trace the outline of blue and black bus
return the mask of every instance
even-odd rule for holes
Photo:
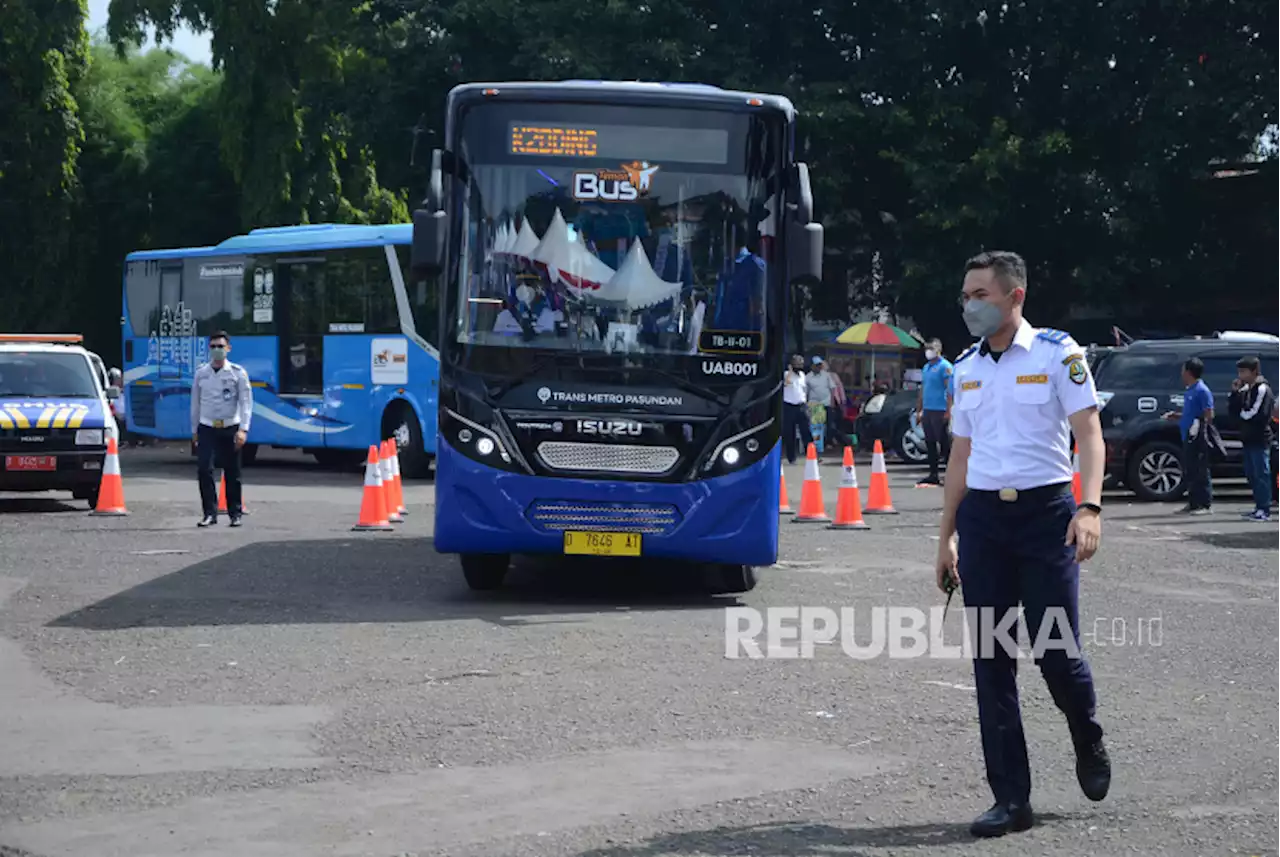
[[[423,476],[435,454],[438,372],[436,283],[413,275],[410,264],[411,225],[321,225],[256,229],[211,247],[140,251],[127,255],[124,266],[123,345],[127,425],[130,432],[165,439],[190,438],[189,397],[194,370],[207,359],[207,336],[221,329],[231,335],[232,360],[246,367],[255,389],[254,417],[244,454],[250,463],[261,446],[304,449],[324,464],[339,465],[363,461],[370,445],[395,436],[406,476]]]
[[[581,554],[670,558],[709,564],[711,589],[727,593],[752,589],[757,567],[777,561],[782,372],[789,281],[820,278],[822,245],[805,164],[795,161],[795,108],[783,97],[726,91],[711,86],[572,81],[556,83],[469,84],[452,89],[447,104],[445,147],[433,153],[427,200],[414,215],[413,259],[422,276],[441,273],[440,321],[441,376],[434,544],[441,553],[458,553],[468,585],[478,589],[500,587],[513,554]]]

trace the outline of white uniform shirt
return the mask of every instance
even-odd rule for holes
[[[804,373],[789,369],[787,377],[792,378],[788,384],[784,379],[783,396],[784,404],[803,405],[807,403],[807,380]]]
[[[192,385],[190,414],[193,435],[200,424],[217,427],[239,426],[240,430],[248,433],[253,405],[252,389],[247,371],[241,366],[226,360],[221,369],[217,371],[208,363],[201,365],[196,371]]]
[[[1037,330],[1024,320],[998,363],[985,352],[985,340],[971,347],[955,362],[953,382],[952,434],[972,439],[967,471],[967,487],[977,490],[1028,489],[1072,480],[1073,472],[1069,416],[1097,405],[1096,387],[1083,350],[1067,333],[1048,329]]]

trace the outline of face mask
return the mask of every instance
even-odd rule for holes
[[[210,355],[213,360],[221,361],[225,359],[227,351],[225,347],[212,347],[210,350]]]
[[[926,360],[930,361],[934,360],[937,356],[937,352],[931,349],[926,349],[925,354]]]
[[[975,299],[971,299],[965,302],[963,310],[963,318],[971,334],[976,337],[984,337],[992,335],[999,329],[1004,317],[1000,307],[990,302]]]

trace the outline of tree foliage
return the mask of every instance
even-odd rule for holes
[[[980,248],[1016,248],[1031,264],[1033,318],[1062,326],[1083,309],[1117,320],[1136,315],[1172,327],[1203,324],[1204,285],[1255,282],[1267,313],[1276,314],[1274,148],[1268,155],[1269,182],[1211,181],[1212,162],[1245,159],[1277,116],[1277,4],[1262,0],[1085,3],[1062,0],[901,0],[892,4],[822,0],[801,6],[770,0],[606,0],[585,6],[573,0],[112,0],[109,37],[116,52],[86,47],[83,0],[11,0],[0,7],[0,207],[0,257],[17,289],[0,327],[86,327],[117,318],[120,259],[131,248],[204,244],[252,227],[303,222],[402,222],[423,191],[425,150],[442,140],[444,99],[450,86],[463,81],[580,78],[696,81],[788,95],[801,111],[799,142],[811,170],[829,247],[824,287],[797,294],[797,304],[820,319],[845,319],[874,304],[915,319],[922,331],[963,338],[954,301],[962,261]],[[134,50],[150,27],[163,39],[183,25],[211,33],[214,70],[197,69],[165,52]],[[415,139],[420,147],[418,167],[409,163]]]

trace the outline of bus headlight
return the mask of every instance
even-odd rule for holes
[[[487,456],[493,453],[496,445],[494,441],[488,437],[481,437],[476,443],[476,449],[479,454],[483,456]]]
[[[102,429],[81,429],[76,431],[75,440],[76,445],[102,446],[104,442]]]
[[[776,439],[776,430],[772,417],[750,428],[725,438],[707,455],[700,467],[702,473],[707,476],[723,475],[752,464],[766,454]]]
[[[724,449],[722,453],[722,459],[725,464],[732,467],[737,464],[741,456],[736,447],[731,446]]]

